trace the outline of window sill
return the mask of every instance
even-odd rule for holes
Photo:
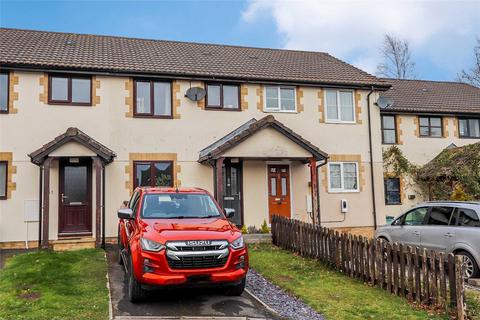
[[[284,113],[295,114],[299,112],[296,110],[289,111],[283,110],[268,110],[264,109],[263,112],[268,113]]]
[[[385,203],[385,205],[389,206],[394,205],[392,206],[397,206],[402,205],[401,201],[400,203]]]
[[[390,145],[390,146],[394,145],[398,145],[398,143],[388,143],[382,142],[382,145]]]
[[[156,116],[148,115],[134,114],[133,118],[153,119],[173,119],[173,116]]]
[[[474,137],[464,136],[460,136],[459,139],[471,139],[476,140],[474,139],[479,140],[480,140],[480,137]]]
[[[342,121],[328,120],[328,119],[324,122],[327,124],[351,124],[349,125],[353,124],[357,124],[357,122],[355,121]]]
[[[207,106],[206,105],[205,110],[210,111],[232,111],[236,112],[241,111],[243,110],[240,108],[233,108],[215,107]]]
[[[433,136],[422,136],[420,135],[417,137],[422,138],[427,138],[440,139],[444,139],[448,137],[440,136],[439,137]]]

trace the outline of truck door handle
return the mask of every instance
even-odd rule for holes
[[[413,234],[416,235],[420,235],[420,232],[418,231],[413,231]]]
[[[453,234],[449,232],[443,235],[450,238],[454,237],[453,236]]]

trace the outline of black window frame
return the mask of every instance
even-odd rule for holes
[[[6,200],[8,197],[8,165],[9,167],[8,161],[6,161],[2,160],[1,162],[0,160],[0,165],[5,165],[5,195],[0,195],[0,200]]]
[[[172,182],[170,186],[157,186],[152,183],[149,187],[170,187],[174,187],[175,183],[175,162],[171,160],[139,160],[133,162],[133,188],[141,187],[141,186],[137,185],[137,165],[146,165],[146,164],[150,165],[150,178],[154,177],[153,176],[153,172],[155,164],[160,163],[169,163],[171,166],[171,180]],[[143,187],[147,187],[149,186],[143,186]],[[154,181],[154,179],[151,180]]]
[[[398,144],[397,131],[397,117],[396,115],[388,114],[385,114],[381,115],[381,122],[382,140],[382,144],[389,145],[394,145]],[[393,129],[384,127],[384,120],[383,122],[384,117],[393,117],[394,123],[394,127]],[[387,131],[394,131],[395,140],[393,143],[385,141],[385,137],[384,132]]]
[[[93,92],[93,80],[91,75],[64,74],[48,74],[48,105],[58,105],[81,106],[92,106],[92,102],[93,98],[92,96]],[[88,79],[90,82],[90,98],[89,102],[76,102],[72,101],[72,79],[84,79],[82,80]],[[56,100],[52,99],[52,94],[53,90],[52,83],[52,78],[67,78],[67,100]]]
[[[6,90],[7,98],[7,102],[6,109],[0,109],[0,114],[8,114],[10,110],[10,72],[6,71],[0,71],[0,74],[6,74],[7,78],[7,86]],[[1,91],[1,87],[0,89]]]
[[[384,186],[385,200],[385,204],[388,205],[400,205],[402,204],[402,200],[401,198],[402,194],[401,187],[401,183],[400,178],[396,177],[387,177],[385,178],[384,179]],[[388,194],[390,192],[396,192],[394,191],[388,191],[387,188],[387,184],[388,186],[387,180],[398,180],[398,194],[399,202],[389,202],[388,199],[389,199]]]
[[[444,136],[443,123],[443,117],[441,116],[418,116],[418,130],[419,137],[432,138],[443,138]],[[434,128],[440,128],[440,136],[432,136],[431,129]],[[440,126],[432,126],[431,123],[431,119],[434,119],[432,118],[440,119]],[[428,125],[426,126],[422,126],[421,123],[421,119],[424,118],[428,119]],[[421,128],[428,128],[428,135],[422,135],[422,131]]]
[[[459,138],[472,139],[480,139],[480,134],[478,137],[472,136],[470,134],[471,130],[470,129],[470,121],[468,121],[469,120],[477,120],[479,123],[479,127],[480,125],[480,118],[470,117],[459,117],[457,118],[458,130],[458,134]],[[460,131],[460,120],[467,120],[467,124],[467,127],[468,135],[462,135]]]
[[[168,79],[156,79],[135,78],[133,81],[133,116],[136,118],[145,118],[168,119],[173,119],[173,102],[174,98],[173,85],[173,81]],[[154,83],[168,83],[170,86],[170,115],[154,115]],[[145,82],[150,84],[150,113],[141,113],[137,112],[137,82]]]
[[[241,105],[241,85],[238,83],[230,83],[212,82],[208,82],[206,83],[205,84],[205,89],[206,93],[205,98],[205,109],[208,110],[234,111],[240,111],[242,110]],[[223,85],[228,86],[235,86],[237,87],[238,97],[238,107],[236,108],[226,108],[224,105],[224,92]],[[208,87],[210,86],[219,86],[220,88],[220,105],[211,105],[209,104],[208,95]]]

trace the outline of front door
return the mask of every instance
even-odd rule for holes
[[[231,208],[235,210],[234,217],[229,220],[239,226],[243,225],[242,211],[242,167],[241,163],[235,163],[225,162],[223,169],[223,183],[224,187],[223,208]]]
[[[270,222],[273,215],[278,215],[290,218],[291,214],[290,184],[289,165],[268,165],[268,187],[269,209],[269,216]]]
[[[92,211],[91,202],[91,159],[70,158],[60,160],[59,173],[59,235],[66,234],[91,233],[91,228]]]

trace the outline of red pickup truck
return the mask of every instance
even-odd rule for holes
[[[233,209],[222,209],[207,191],[197,188],[161,188],[141,187],[136,189],[127,205],[119,210],[118,239],[119,263],[124,265],[128,279],[128,295],[131,302],[143,301],[147,290],[172,286],[223,286],[227,295],[241,295],[245,286],[245,279],[248,269],[248,252],[241,233],[237,227],[227,220],[234,214]]]

